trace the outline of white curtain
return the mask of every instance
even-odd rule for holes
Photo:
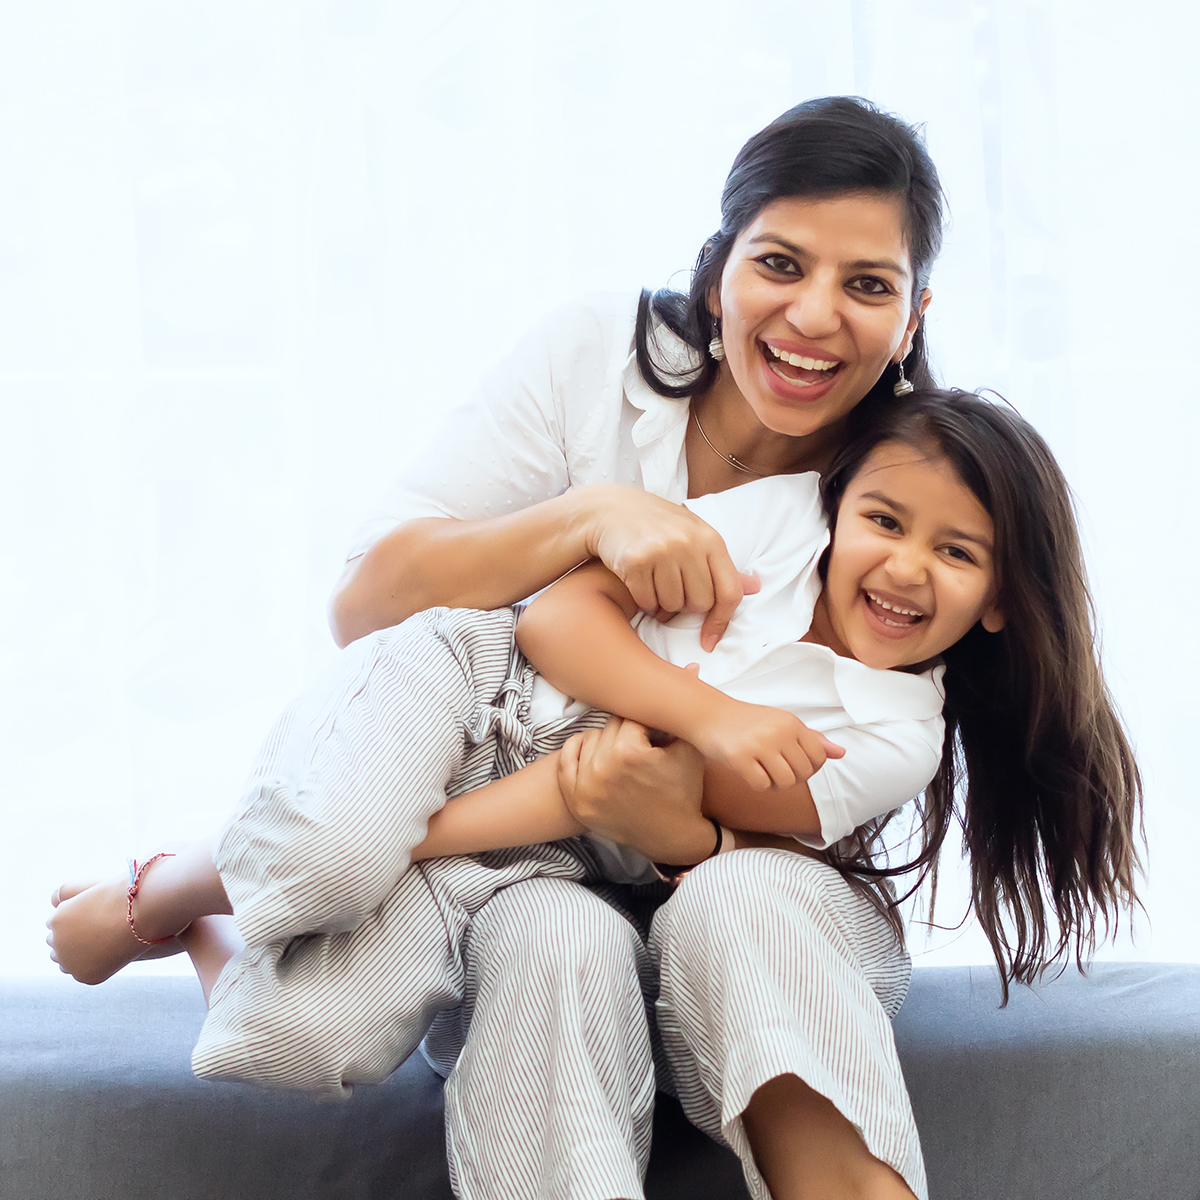
[[[953,224],[932,284],[931,345],[944,382],[998,388],[1048,435],[1074,484],[1084,524],[1110,682],[1135,737],[1148,784],[1149,920],[1105,955],[1198,961],[1192,861],[1200,836],[1192,763],[1200,655],[1196,509],[1197,141],[1189,91],[1200,24],[1194,4],[1100,0],[743,0],[467,0],[430,4],[373,0],[61,0],[40,4],[0,1],[0,629],[0,760],[8,914],[0,926],[0,971],[48,972],[40,925],[57,881],[119,873],[125,859],[213,829],[232,805],[259,739],[290,696],[335,658],[323,611],[354,522],[491,362],[543,312],[581,292],[683,283],[700,244],[716,225],[723,176],[743,140],[800,98],[860,93],[924,126],[949,195]],[[955,933],[913,931],[920,963],[987,962],[987,946],[969,924]],[[962,916],[962,871],[948,862],[943,920]]]

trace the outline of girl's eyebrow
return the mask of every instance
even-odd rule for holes
[[[990,552],[994,549],[990,538],[951,527],[943,527],[940,532],[957,540],[967,541],[980,546]],[[911,509],[881,492],[872,491],[860,494],[860,500],[873,500],[883,504],[890,508],[900,516],[906,518],[911,517]]]
[[[908,269],[892,259],[883,258],[879,259],[861,259],[839,264],[842,268],[853,269],[887,270],[900,275],[908,275]],[[747,245],[757,245],[765,243],[772,243],[783,247],[796,257],[811,258],[812,254],[800,246],[774,233],[765,232],[749,239]]]

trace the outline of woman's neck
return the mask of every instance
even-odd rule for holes
[[[693,418],[688,431],[688,455],[689,477],[695,483],[710,482],[716,486],[688,488],[692,496],[723,490],[762,476],[824,469],[845,437],[844,420],[800,437],[780,433],[764,426],[730,380],[723,375],[706,393],[691,400]]]

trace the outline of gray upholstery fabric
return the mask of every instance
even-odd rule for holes
[[[140,978],[132,973],[94,990],[52,981],[0,980],[0,1196],[5,1200],[220,1200],[224,1197],[448,1200],[439,1079],[415,1056],[382,1087],[360,1089],[348,1103],[316,1103],[302,1097],[197,1081],[188,1070],[188,1054],[204,1012],[197,987],[191,980]],[[1200,1200],[1200,966],[1100,965],[1086,982],[1072,973],[1033,992],[1017,989],[1008,1010],[999,1010],[994,971],[965,968],[916,971],[909,999],[896,1020],[896,1036],[923,1139],[934,1200]],[[647,1191],[652,1200],[745,1197],[737,1161],[690,1128],[672,1102],[661,1099]]]
[[[1196,1200],[1200,1197],[1200,965],[1097,964],[1086,980],[1073,969],[1037,989],[1014,988],[1008,1007],[1000,1011],[995,970],[976,968],[919,969],[894,1028],[926,1156],[933,1200],[995,1200],[1022,1197],[1062,1200]]]

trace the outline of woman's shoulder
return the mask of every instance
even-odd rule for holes
[[[561,305],[546,315],[533,329],[530,336],[553,359],[565,360],[583,355],[596,356],[607,362],[615,351],[623,350],[626,358],[631,348],[640,292],[635,292],[585,294]]]

